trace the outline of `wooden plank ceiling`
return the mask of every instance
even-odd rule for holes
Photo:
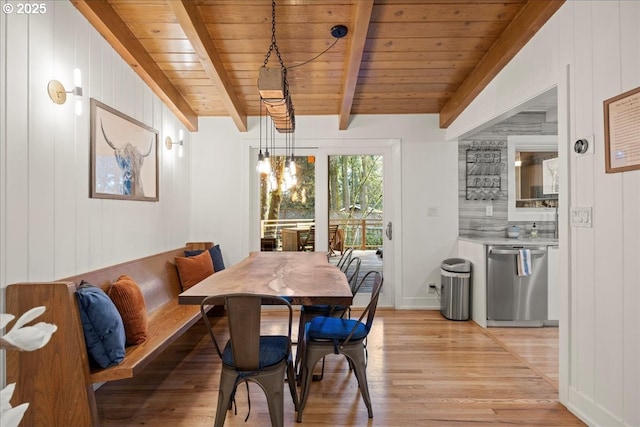
[[[440,127],[447,128],[488,83],[557,10],[565,0],[276,0],[276,40],[287,74],[296,115],[338,115],[340,129],[347,129],[351,116],[359,114],[440,114]],[[197,130],[199,116],[231,116],[240,131],[247,131],[247,116],[259,116],[258,71],[263,64],[271,41],[272,0],[70,0],[192,132]],[[335,39],[329,30],[337,24],[347,25],[347,37]],[[278,57],[271,55],[267,66],[279,67]],[[327,52],[308,63],[303,64],[328,48]]]

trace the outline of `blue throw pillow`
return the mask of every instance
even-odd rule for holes
[[[83,281],[75,294],[79,303],[81,320],[88,353],[93,361],[102,368],[117,365],[125,358],[125,332],[122,318],[113,302],[102,289]]]
[[[210,254],[212,259],[215,272],[221,271],[225,269],[225,267],[220,247],[219,245],[215,245],[209,249]],[[195,250],[191,251],[184,251],[186,257],[196,256],[202,253],[202,250]]]

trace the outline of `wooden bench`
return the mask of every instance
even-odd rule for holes
[[[52,425],[70,427],[99,426],[93,384],[133,377],[201,318],[198,305],[178,305],[178,296],[181,291],[178,274],[174,262],[175,256],[184,256],[184,250],[209,249],[213,243],[188,243],[185,247],[67,278],[56,282],[11,284],[6,289],[6,312],[19,316],[26,311],[37,306],[46,306],[47,310],[36,322],[43,321],[57,325],[58,329],[46,346],[33,352],[7,351],[7,382],[16,384],[13,400],[14,404],[29,402],[29,407],[25,414],[21,425],[30,426]],[[148,339],[143,343],[127,347],[125,358],[119,365],[103,369],[91,369],[87,352],[75,290],[82,280],[103,287],[123,274],[127,274],[137,282],[144,296],[148,315]]]

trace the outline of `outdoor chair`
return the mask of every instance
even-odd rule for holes
[[[222,361],[222,368],[214,427],[222,427],[226,417],[226,412],[232,408],[237,387],[240,383],[245,382],[248,390],[248,380],[257,383],[265,393],[272,427],[282,427],[284,423],[284,392],[285,372],[288,380],[290,391],[296,410],[298,405],[291,346],[292,316],[292,306],[285,298],[275,296],[252,294],[229,294],[219,297],[207,297],[202,301],[200,306],[203,318],[217,352]],[[260,335],[262,305],[285,305],[289,312],[287,335]],[[230,337],[225,346],[221,348],[206,312],[207,307],[218,303],[223,297],[228,320],[228,332]]]
[[[304,251],[315,251],[315,225],[310,225],[309,230],[303,240],[301,246],[301,250]]]
[[[343,243],[340,241],[339,226],[337,225],[329,225],[329,257],[335,255],[336,255],[335,250],[339,250],[341,253],[343,252],[341,248]]]
[[[356,376],[361,394],[367,409],[369,418],[373,418],[371,399],[369,393],[366,372],[367,360],[366,345],[366,339],[371,330],[383,281],[382,273],[373,271],[374,281],[370,301],[358,320],[324,316],[316,317],[305,326],[304,339],[304,354],[301,369],[301,396],[298,408],[297,422],[301,422],[303,413],[309,394],[312,377],[313,369],[319,359],[331,354],[342,354],[346,356]],[[362,322],[366,316],[366,322]]]

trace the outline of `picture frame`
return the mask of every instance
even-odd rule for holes
[[[159,132],[155,129],[91,97],[90,140],[90,198],[147,201],[159,201]]]
[[[603,101],[604,110],[605,140],[605,173],[614,173],[640,169],[640,87],[639,87]]]

